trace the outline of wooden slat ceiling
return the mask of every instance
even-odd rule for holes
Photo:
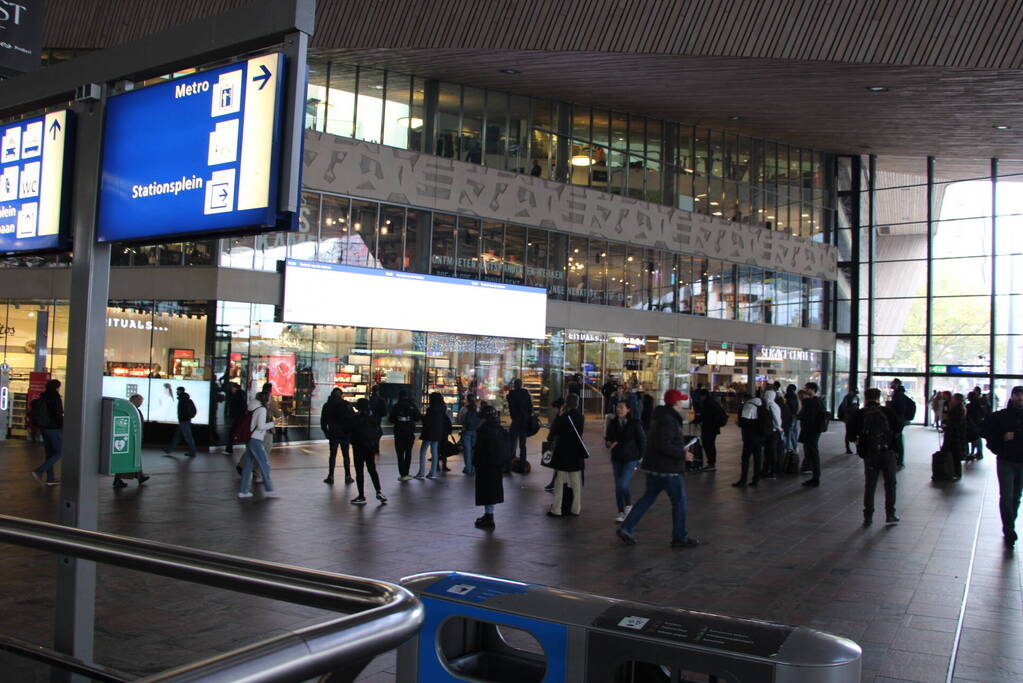
[[[457,82],[611,107],[833,151],[935,156],[1023,158],[1023,15],[1023,0],[359,0],[319,0],[314,49],[352,61]],[[174,24],[244,4],[244,0],[156,0],[50,0],[44,40],[47,47],[98,48],[130,40]],[[864,89],[875,84],[890,88],[888,93],[872,94]],[[1012,131],[995,131],[993,124],[1011,125]],[[506,68],[520,69],[519,75],[499,73]]]

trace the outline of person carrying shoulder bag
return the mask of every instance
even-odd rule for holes
[[[555,443],[549,465],[556,471],[554,482],[554,501],[546,514],[556,517],[562,516],[562,507],[565,484],[572,490],[572,502],[569,515],[577,516],[581,512],[582,472],[588,453],[581,436],[585,423],[584,416],[578,411],[579,397],[575,394],[570,394],[565,397],[565,403],[550,430],[550,435],[554,438]]]

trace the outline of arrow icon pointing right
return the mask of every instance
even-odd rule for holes
[[[228,191],[224,188],[222,188],[220,192],[220,199],[222,200],[226,200],[228,196]]]
[[[54,119],[49,129],[52,135],[52,139],[56,140],[57,133],[61,130],[61,126],[58,120]]]
[[[265,64],[261,64],[260,67],[261,72],[251,79],[255,82],[260,82],[258,90],[262,90],[270,79],[272,74]]]

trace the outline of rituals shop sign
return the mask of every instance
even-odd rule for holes
[[[0,0],[0,72],[9,75],[36,70],[40,67],[45,0]]]

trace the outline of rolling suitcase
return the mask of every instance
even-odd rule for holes
[[[932,480],[937,481],[952,481],[954,478],[954,466],[951,453],[942,449],[932,454]]]

